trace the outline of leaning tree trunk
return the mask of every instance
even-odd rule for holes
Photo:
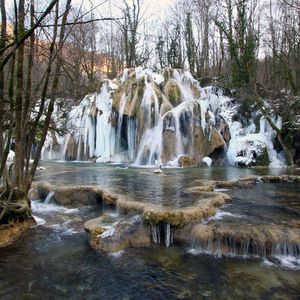
[[[57,56],[56,67],[54,71],[52,84],[51,91],[51,95],[50,100],[44,122],[42,130],[42,135],[41,139],[38,144],[33,163],[29,174],[27,178],[26,185],[28,191],[34,178],[35,173],[40,157],[42,148],[44,144],[48,130],[51,119],[52,112],[53,112],[56,94],[62,61],[62,53],[61,53],[65,38],[65,32],[68,14],[70,10],[70,5],[72,0],[67,0],[65,8],[65,12],[63,16],[62,21],[58,45],[58,52]],[[57,10],[56,26],[58,19],[58,12]]]

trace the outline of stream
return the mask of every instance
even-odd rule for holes
[[[0,250],[0,299],[272,299],[299,299],[300,291],[300,265],[271,261],[267,259],[253,256],[220,256],[203,254],[191,249],[191,245],[174,245],[168,248],[154,244],[148,248],[129,249],[110,254],[98,253],[89,246],[87,234],[83,230],[83,223],[104,213],[117,213],[112,209],[99,205],[76,208],[68,208],[57,205],[51,201],[44,203],[34,200],[32,207],[38,226],[30,229],[17,243]],[[125,195],[139,201],[152,202],[163,206],[184,207],[194,202],[195,195],[185,195],[184,190],[193,185],[193,181],[200,179],[228,180],[251,175],[261,175],[300,174],[300,170],[276,169],[246,169],[230,167],[197,168],[185,169],[165,169],[163,175],[154,175],[152,169],[134,167],[123,165],[42,162],[41,166],[47,168],[36,173],[36,181],[43,180],[55,185],[98,185],[110,191]],[[299,196],[300,188],[299,183],[275,185],[266,183],[241,191],[236,189],[229,192],[234,202],[219,209],[216,217],[208,222],[230,223],[235,222],[260,224],[264,222],[278,224],[285,223],[292,219],[299,220],[300,213]],[[259,202],[265,199],[262,207]]]

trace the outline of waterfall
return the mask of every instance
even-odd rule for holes
[[[192,77],[192,76],[187,75],[190,73],[186,72],[185,72],[181,74],[180,73],[178,70],[174,70],[173,74],[174,78],[174,79],[178,85],[181,91],[183,98],[182,100],[185,101],[189,101],[194,99],[194,96],[190,86],[191,81],[195,82],[195,81]],[[184,82],[185,81],[187,82]]]
[[[135,164],[142,165],[154,165],[155,161],[155,160],[159,159],[161,155],[162,141],[162,133],[163,123],[161,119],[158,124],[154,127],[150,129],[148,128],[144,134],[140,143],[139,149],[136,160],[135,159]]]
[[[158,73],[140,67],[135,69],[126,69],[119,80],[104,80],[99,93],[88,95],[68,113],[66,125],[67,136],[55,138],[61,143],[59,153],[54,145],[49,133],[42,152],[42,159],[88,160],[89,159],[106,162],[133,162],[138,165],[154,165],[155,160],[161,160],[164,164],[171,163],[176,166],[181,155],[195,156],[195,164],[201,164],[203,156],[213,158],[213,163],[218,160],[218,153],[221,163],[225,155],[214,150],[226,152],[228,161],[232,165],[237,164],[248,165],[255,164],[258,151],[263,155],[266,147],[271,166],[283,166],[282,160],[274,148],[273,143],[275,134],[264,118],[261,118],[259,132],[253,122],[250,126],[245,126],[236,119],[238,107],[234,100],[223,95],[221,90],[214,87],[200,88],[199,84],[188,71],[165,69]],[[56,110],[55,122],[62,122],[66,116],[59,116],[62,110]],[[220,127],[215,120],[222,118],[222,123]],[[279,127],[281,121],[278,117],[276,121]]]
[[[102,88],[101,92],[96,98],[96,105],[101,114],[97,114],[96,125],[96,143],[95,141],[96,146],[94,152],[97,157],[101,156],[101,160],[107,161],[111,160],[115,151],[115,131],[112,127],[112,114],[111,116],[112,108],[112,103],[108,84],[104,84]]]
[[[213,237],[205,240],[193,239],[191,244],[192,248],[198,253],[208,254],[220,257],[220,256],[224,255],[235,256],[257,256],[265,258],[270,256],[274,257],[279,256],[290,256],[299,259],[300,257],[300,244],[288,242],[279,242],[263,241],[265,242],[256,241],[252,238],[239,238],[218,234]]]
[[[158,98],[153,89],[152,84],[145,79],[145,90],[141,104],[141,109],[143,113],[142,120],[142,124],[139,124],[144,131],[141,140],[139,144],[139,148],[135,162],[135,164],[139,164],[154,165],[155,160],[159,158],[161,153],[162,135],[162,127],[163,123],[160,115]]]
[[[134,161],[136,150],[136,123],[135,119],[131,118],[128,118],[127,121],[127,135],[128,153],[128,157],[130,161]]]
[[[51,191],[50,191],[44,201],[45,204],[49,204],[54,195],[55,192]]]

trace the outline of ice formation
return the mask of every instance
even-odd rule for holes
[[[204,161],[208,166],[216,162],[216,152],[219,160],[224,153],[222,163],[228,163],[232,165],[250,165],[255,164],[260,156],[265,154],[272,167],[283,166],[282,160],[274,148],[273,143],[275,134],[265,119],[261,116],[259,128],[254,125],[254,121],[244,128],[240,121],[233,121],[237,111],[237,105],[231,98],[224,96],[222,90],[211,87],[201,88],[198,83],[189,72],[169,69],[156,73],[148,69],[138,68],[124,71],[119,80],[106,80],[102,82],[100,92],[85,97],[78,106],[73,107],[68,114],[66,125],[67,135],[59,136],[49,133],[43,151],[41,159],[79,160],[93,160],[99,162],[129,162],[138,165],[154,165],[156,160],[160,160],[165,164],[176,166],[179,157],[185,155],[194,156],[197,165]],[[60,122],[56,115],[55,119]]]

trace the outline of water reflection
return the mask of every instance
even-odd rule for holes
[[[85,220],[99,216],[103,212],[101,207],[85,207],[74,210],[33,203],[34,214],[45,220],[45,224],[30,230],[17,244],[1,250],[0,261],[0,299],[7,299],[272,299],[298,299],[300,292],[300,271],[279,268],[260,259],[218,258],[212,256],[188,254],[184,247],[173,246],[169,248],[156,245],[148,249],[129,249],[115,256],[103,255],[92,250],[88,244],[86,233],[82,232],[82,227]],[[176,169],[167,169],[164,176],[155,176],[150,169],[119,169],[113,166],[78,163],[71,164],[59,163],[42,163],[48,170],[38,172],[35,180],[46,180],[53,184],[68,185],[99,185],[116,192],[133,196],[143,201],[151,200],[166,204],[171,203],[184,204],[183,190],[191,186],[195,179],[232,179],[249,175],[270,173],[267,169],[212,168]],[[292,213],[276,209],[275,201],[280,208],[292,209],[296,213],[293,217],[299,218],[299,186],[292,190],[284,184],[275,189],[271,186],[266,189],[261,185],[242,191],[235,190],[232,195],[236,205],[225,208],[233,213],[250,216],[259,221],[292,218]],[[286,170],[270,170],[271,174],[286,173]]]
[[[185,169],[164,169],[164,173],[155,175],[152,169],[126,167],[113,165],[85,163],[66,163],[44,162],[41,164],[46,167],[46,171],[37,173],[36,180],[45,180],[52,184],[61,185],[98,185],[112,192],[122,194],[136,201],[149,202],[165,206],[184,207],[191,205],[198,200],[197,195],[193,194],[185,194],[183,191],[194,184],[193,182],[198,179],[230,180],[251,175],[264,175],[269,174],[274,175],[290,173],[294,173],[297,171],[282,169],[252,169],[229,167],[197,168]]]
[[[233,189],[230,193],[233,199],[232,204],[226,206],[220,211],[228,212],[232,214],[222,219],[222,222],[231,222],[265,224],[287,224],[294,220],[300,220],[300,183],[261,183],[249,188],[243,189]],[[239,218],[235,218],[235,216],[239,216]]]

